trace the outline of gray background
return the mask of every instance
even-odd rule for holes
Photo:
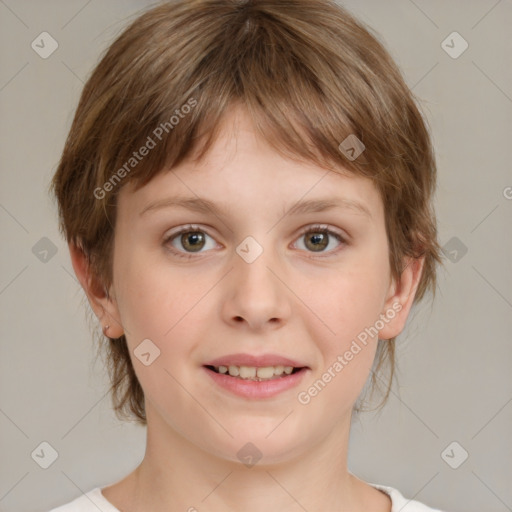
[[[512,389],[511,370],[512,290],[511,243],[512,193],[511,151],[512,91],[511,42],[512,4],[508,0],[437,1],[404,0],[351,2],[342,3],[378,32],[401,68],[409,85],[419,97],[433,133],[439,168],[439,184],[436,200],[440,242],[446,249],[446,270],[440,272],[439,293],[432,309],[428,300],[414,309],[406,329],[398,340],[399,382],[382,414],[366,413],[354,422],[349,456],[351,471],[366,481],[396,486],[404,495],[452,512],[512,511]],[[111,412],[106,377],[100,360],[96,362],[83,304],[84,295],[73,274],[67,248],[58,231],[55,207],[45,191],[58,161],[82,86],[103,50],[135,12],[150,5],[145,0],[113,1],[86,0],[58,1],[0,0],[0,147],[1,161],[0,222],[2,231],[0,289],[1,331],[0,378],[0,511],[43,511],[68,501],[98,485],[104,486],[127,475],[144,456],[145,428],[119,422]],[[30,46],[42,31],[48,31],[60,46],[48,59],[42,59]],[[470,44],[467,50],[454,60],[440,45],[455,30]],[[45,470],[31,456],[44,440],[58,452],[58,458]],[[455,470],[440,455],[454,441],[460,444],[444,458],[456,465],[465,449],[470,456]],[[41,253],[50,244],[43,237],[50,239],[57,253]]]

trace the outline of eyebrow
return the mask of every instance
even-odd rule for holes
[[[300,200],[289,209],[286,215],[294,214],[315,213],[321,212],[335,208],[348,210],[372,219],[372,214],[366,205],[357,201],[344,198],[335,197],[309,200]],[[211,213],[217,216],[222,216],[223,212],[222,208],[205,198],[179,197],[171,197],[155,201],[149,204],[140,212],[139,217],[148,212],[171,207],[179,207],[200,213]]]

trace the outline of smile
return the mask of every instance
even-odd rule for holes
[[[260,367],[250,366],[222,365],[218,366],[210,365],[203,365],[203,369],[209,377],[215,384],[216,389],[227,391],[232,395],[252,400],[267,399],[274,397],[300,385],[307,372],[311,371],[308,367],[276,366],[268,366]]]
[[[208,365],[205,367],[219,374],[228,375],[232,377],[244,380],[260,381],[271,380],[288,376],[301,370],[303,368],[282,365],[261,367],[249,366],[239,366],[235,365],[223,366],[225,365],[215,366]]]

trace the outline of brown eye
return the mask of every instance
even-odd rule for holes
[[[314,251],[323,251],[328,244],[329,240],[328,237],[330,236],[325,232],[307,232],[306,235],[306,246]]]
[[[200,251],[203,247],[205,243],[205,238],[203,232],[186,232],[181,235],[180,241],[185,250],[195,252]]]
[[[217,247],[212,237],[197,226],[186,226],[180,230],[166,237],[163,243],[175,256],[187,258],[193,257],[195,253],[199,254],[206,251],[208,249]],[[210,239],[210,245],[208,248],[208,239]]]
[[[332,241],[338,241],[338,246],[345,245],[345,239],[339,234],[323,226],[313,226],[302,233],[298,240],[304,240],[304,247],[307,252],[320,253],[326,253],[328,254],[336,252],[336,244],[332,249],[326,250],[326,248],[333,245]]]

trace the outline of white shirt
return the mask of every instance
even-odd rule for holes
[[[68,503],[48,511],[51,512],[121,512],[116,508],[105,498],[101,492],[101,487],[96,487],[85,494]],[[392,502],[392,507],[391,512],[442,512],[442,510],[431,508],[417,501],[406,499],[397,489],[387,486],[368,483],[372,486],[388,494]]]

